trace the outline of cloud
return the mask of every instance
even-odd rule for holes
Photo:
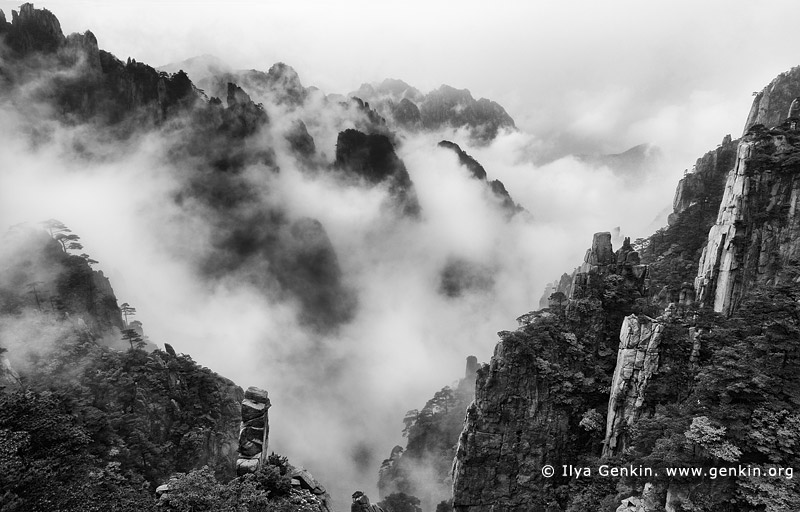
[[[537,307],[544,285],[580,263],[593,233],[618,227],[632,237],[649,235],[653,220],[670,202],[680,172],[744,120],[749,96],[742,100],[742,88],[757,89],[790,64],[779,46],[765,64],[746,47],[728,48],[727,30],[743,29],[743,20],[755,7],[740,4],[730,19],[707,25],[703,7],[672,12],[659,24],[664,9],[645,12],[627,2],[574,9],[513,4],[490,14],[474,2],[459,11],[435,2],[424,16],[418,3],[405,4],[388,20],[363,2],[344,6],[315,2],[314,17],[286,2],[275,3],[269,13],[251,4],[238,8],[167,4],[154,15],[155,4],[95,5],[93,11],[54,1],[52,6],[67,31],[91,28],[110,51],[158,65],[206,52],[223,56],[237,67],[267,67],[281,59],[298,68],[306,82],[343,92],[394,75],[426,91],[446,82],[503,103],[523,130],[500,135],[490,146],[472,147],[465,133],[404,134],[396,148],[416,186],[424,216],[417,222],[386,213],[387,189],[342,179],[327,169],[334,156],[337,132],[362,122],[358,111],[314,92],[302,108],[273,105],[268,96],[252,95],[265,103],[271,123],[252,143],[273,148],[277,173],[252,164],[239,175],[253,197],[253,210],[268,204],[292,219],[319,219],[336,253],[344,284],[355,290],[360,305],[351,321],[335,332],[320,334],[298,321],[299,302],[238,272],[212,279],[198,271],[198,262],[208,255],[219,226],[214,213],[201,203],[176,204],[175,195],[184,189],[192,166],[167,158],[173,140],[157,130],[118,143],[87,126],[70,127],[25,117],[7,103],[0,114],[0,227],[56,217],[72,228],[111,280],[119,300],[133,304],[153,342],[167,343],[243,386],[255,385],[269,389],[271,400],[271,448],[306,466],[331,490],[340,507],[357,488],[374,497],[379,463],[401,439],[403,411],[421,407],[435,391],[461,377],[467,354],[488,361],[499,330],[514,327],[514,318]],[[570,155],[582,152],[620,152],[644,141],[662,146],[668,158],[639,185],[631,186],[607,168],[589,165]],[[534,216],[508,219],[451,152],[435,147],[442,138],[458,142]],[[455,257],[489,269],[493,285],[450,297],[440,293],[441,271]],[[282,138],[300,118],[316,142],[317,153],[311,163],[299,160]],[[761,77],[733,87],[741,61],[756,62]],[[785,17],[773,17],[752,30],[775,30]],[[31,127],[46,133],[38,145],[31,145]],[[620,6],[642,16],[638,21],[613,10]],[[697,47],[710,30],[716,35],[707,48]],[[689,41],[674,37],[683,21],[695,29],[679,30]],[[487,37],[474,38],[475,31],[487,29]],[[149,23],[129,23],[143,14]]]
[[[23,120],[5,121],[0,131],[3,146],[12,150],[0,153],[0,218],[9,223],[58,217],[81,236],[86,248],[110,278],[120,300],[134,305],[149,337],[158,344],[167,343],[243,386],[256,385],[268,389],[272,398],[270,448],[309,468],[332,492],[340,505],[357,488],[376,496],[377,468],[393,446],[401,442],[403,411],[421,407],[435,391],[463,376],[464,358],[471,353],[486,361],[496,341],[495,331],[514,327],[516,316],[536,308],[545,284],[579,263],[594,231],[608,230],[626,219],[640,220],[656,214],[649,188],[629,189],[609,169],[596,169],[569,157],[538,167],[525,158],[525,150],[536,141],[525,133],[507,133],[488,146],[470,147],[468,133],[403,134],[397,149],[416,187],[423,214],[420,220],[401,219],[386,211],[388,189],[344,179],[324,168],[309,169],[281,140],[295,118],[305,120],[320,141],[336,140],[332,132],[359,120],[341,105],[312,101],[299,110],[269,106],[270,126],[253,141],[274,148],[277,174],[252,165],[240,173],[254,195],[247,208],[275,207],[289,218],[315,218],[323,224],[337,255],[344,283],[356,291],[359,303],[355,318],[335,332],[321,334],[298,321],[299,303],[236,272],[210,280],[196,265],[208,254],[220,214],[195,203],[176,204],[173,197],[186,186],[189,169],[167,157],[173,138],[157,130],[105,148],[101,159],[87,159],[72,150],[75,137],[92,138],[80,128],[53,127],[49,143],[33,148],[15,128]],[[474,179],[451,151],[436,146],[441,139],[455,140],[485,166],[490,179],[500,178],[534,218],[518,215],[509,220],[483,182]],[[455,257],[490,271],[492,284],[451,298],[440,292],[443,269]]]

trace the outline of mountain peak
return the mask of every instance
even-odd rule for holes
[[[66,42],[59,21],[53,13],[46,9],[35,9],[33,3],[25,3],[20,6],[19,11],[12,10],[12,20],[10,24],[5,20],[5,15],[0,9],[0,35],[5,34],[5,41],[7,45],[19,54],[25,54],[36,51],[47,52],[54,52]]]

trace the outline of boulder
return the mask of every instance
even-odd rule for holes
[[[268,391],[252,386],[247,388],[245,392],[244,398],[260,404],[265,404],[269,405]]]
[[[257,403],[253,401],[245,398],[242,402],[242,421],[246,421],[261,417],[262,417],[267,409],[266,404],[262,403]]]

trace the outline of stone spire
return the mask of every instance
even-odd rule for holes
[[[239,439],[238,458],[236,464],[238,475],[254,472],[265,462],[268,454],[268,439],[269,433],[268,410],[271,405],[267,391],[256,387],[249,387],[245,393],[245,397],[241,405],[242,420]]]

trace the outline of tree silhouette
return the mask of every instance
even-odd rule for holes
[[[72,232],[66,225],[56,219],[50,219],[41,223],[53,239],[57,241],[61,246],[63,251],[66,252],[69,250],[80,250],[84,247],[77,241],[81,238]]]
[[[142,337],[136,330],[132,329],[126,329],[122,331],[122,339],[129,342],[131,349],[142,349],[146,344]]]
[[[549,298],[550,303],[558,308],[562,307],[564,303],[568,300],[567,296],[561,291],[557,291],[550,295]]]
[[[55,238],[56,234],[63,233],[67,233],[72,232],[64,224],[56,219],[50,219],[41,223],[46,230],[47,230],[51,237]]]
[[[131,306],[126,302],[120,306],[121,313],[123,314],[126,326],[128,326],[128,318],[136,315],[136,309]]]

